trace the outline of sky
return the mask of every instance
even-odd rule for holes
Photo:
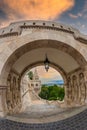
[[[6,26],[10,23],[15,21],[26,20],[33,19],[46,20],[50,20],[59,22],[72,25],[73,26],[79,29],[82,33],[87,34],[87,0],[0,0],[0,28]]]
[[[49,20],[70,25],[80,30],[81,33],[87,34],[87,0],[0,0],[0,28],[7,26],[12,22],[24,20]],[[51,77],[55,78],[55,75],[57,78],[56,72],[50,72]],[[46,79],[50,79],[45,76],[47,76],[49,76],[42,73],[42,70],[39,68],[41,71],[39,72],[43,74],[42,75],[44,75],[43,78],[44,80],[44,76]],[[52,71],[51,67],[50,70],[51,71]]]
[[[33,74],[36,68],[39,78],[40,79],[42,84],[48,84],[46,83],[51,84],[58,84],[57,80],[62,81],[60,80],[64,80],[63,79],[61,75],[58,71],[51,67],[50,66],[48,71],[47,73],[44,66],[36,66],[38,67],[34,67],[34,68],[30,70],[31,72],[32,70]]]

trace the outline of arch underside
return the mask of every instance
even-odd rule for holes
[[[65,73],[67,74],[79,68],[83,68],[86,64],[86,62],[82,55],[77,51],[73,48],[72,47],[60,42],[51,40],[37,40],[39,41],[35,41],[28,44],[26,44],[23,46],[19,48],[9,57],[2,70],[2,74],[3,76],[3,72],[11,72],[9,71],[13,70],[19,74],[20,76],[27,67],[27,66],[38,62],[44,62],[45,58],[45,56],[46,52],[51,63],[55,65],[55,66],[58,65],[64,72]],[[8,75],[7,73],[6,77]]]

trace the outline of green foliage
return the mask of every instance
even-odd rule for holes
[[[49,92],[47,87],[43,86],[42,85],[41,92],[39,94],[40,97],[44,99],[48,99]]]
[[[28,75],[29,79],[33,80],[33,72],[31,71],[29,71]]]
[[[56,85],[52,86],[47,86],[43,85],[41,89],[41,92],[39,94],[40,97],[47,100],[58,100],[62,101],[63,100],[65,95],[64,88]]]

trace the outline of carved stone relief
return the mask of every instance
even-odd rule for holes
[[[81,73],[79,75],[79,80],[80,92],[80,101],[82,104],[85,103],[86,95],[86,84],[84,79],[84,75],[85,74]]]
[[[67,84],[67,97],[69,101],[70,103],[72,99],[72,86],[71,79],[72,78],[68,77]]]
[[[11,75],[9,73],[8,77],[7,82],[8,89],[7,87],[6,96],[6,100],[8,112],[9,110],[12,114],[13,103],[12,102],[12,94],[11,81]]]
[[[69,101],[70,106],[71,105],[75,105],[73,106],[77,105],[76,106],[80,105],[84,105],[86,102],[86,97],[87,99],[86,93],[87,95],[86,91],[87,93],[87,82],[85,81],[85,77],[84,73],[80,70],[77,71],[72,73],[68,75],[67,82],[66,92],[67,96],[66,95],[67,99],[65,100]]]
[[[74,100],[72,100],[76,103],[78,103],[79,95],[79,88],[77,80],[77,78],[74,74],[72,78],[73,90],[73,94]]]
[[[15,75],[15,76],[12,74],[10,74],[8,75],[7,84],[8,87],[6,93],[6,97],[7,109],[8,113],[12,114],[13,113],[15,112],[15,107],[16,109],[18,105],[21,104],[21,97],[20,88],[19,77]],[[19,107],[18,108],[19,110]]]
[[[20,79],[18,77],[17,82],[17,88],[16,89],[17,93],[17,97],[15,98],[17,98],[16,102],[18,105],[21,101],[21,95],[20,90],[21,92],[20,87]]]

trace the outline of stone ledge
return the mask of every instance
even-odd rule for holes
[[[29,29],[33,28],[32,29],[34,28],[45,29],[57,31],[63,31],[63,32],[72,34],[75,39],[83,43],[87,44],[87,36],[82,34],[76,29],[70,26],[64,25],[59,23],[48,21],[33,20],[28,20],[30,21],[23,21],[12,23],[7,27],[0,29],[0,38],[15,36],[21,35],[22,34],[22,30],[25,29]]]

